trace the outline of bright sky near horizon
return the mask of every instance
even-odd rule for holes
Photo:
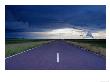
[[[15,5],[11,6],[11,5],[8,6],[9,5],[5,6],[5,11],[6,19],[5,17],[6,38],[24,38],[43,39],[81,39],[92,38],[90,35],[92,35],[94,39],[105,39],[106,37],[106,6],[102,5],[53,5],[35,5],[31,6],[25,5],[26,6],[20,5]],[[91,37],[86,37],[87,33],[91,34],[89,35]]]

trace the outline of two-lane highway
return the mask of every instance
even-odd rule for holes
[[[53,42],[40,46],[42,47],[35,48],[27,52],[23,53],[20,54],[6,59],[5,62],[5,69],[8,70],[44,70],[42,69],[47,70],[77,70],[102,70],[106,69],[106,59],[91,52],[87,51],[85,51],[75,46],[69,44],[62,40],[57,40],[55,41],[51,41]]]

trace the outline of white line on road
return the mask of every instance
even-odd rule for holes
[[[31,50],[39,47],[40,46],[32,48],[26,50],[13,55],[5,58],[6,59],[16,56],[23,53],[27,52]]]
[[[59,63],[59,53],[57,53],[57,63]]]

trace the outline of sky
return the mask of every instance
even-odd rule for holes
[[[5,8],[5,26],[6,38],[20,38],[39,39],[88,39],[86,38],[93,39],[105,39],[106,37],[106,6],[104,5],[6,5]]]

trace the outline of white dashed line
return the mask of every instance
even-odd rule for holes
[[[11,56],[4,58],[6,59],[10,58],[23,53],[27,52],[33,49],[37,48],[39,47],[36,47],[29,49],[18,53]]]
[[[59,53],[57,53],[57,63],[59,63]]]

